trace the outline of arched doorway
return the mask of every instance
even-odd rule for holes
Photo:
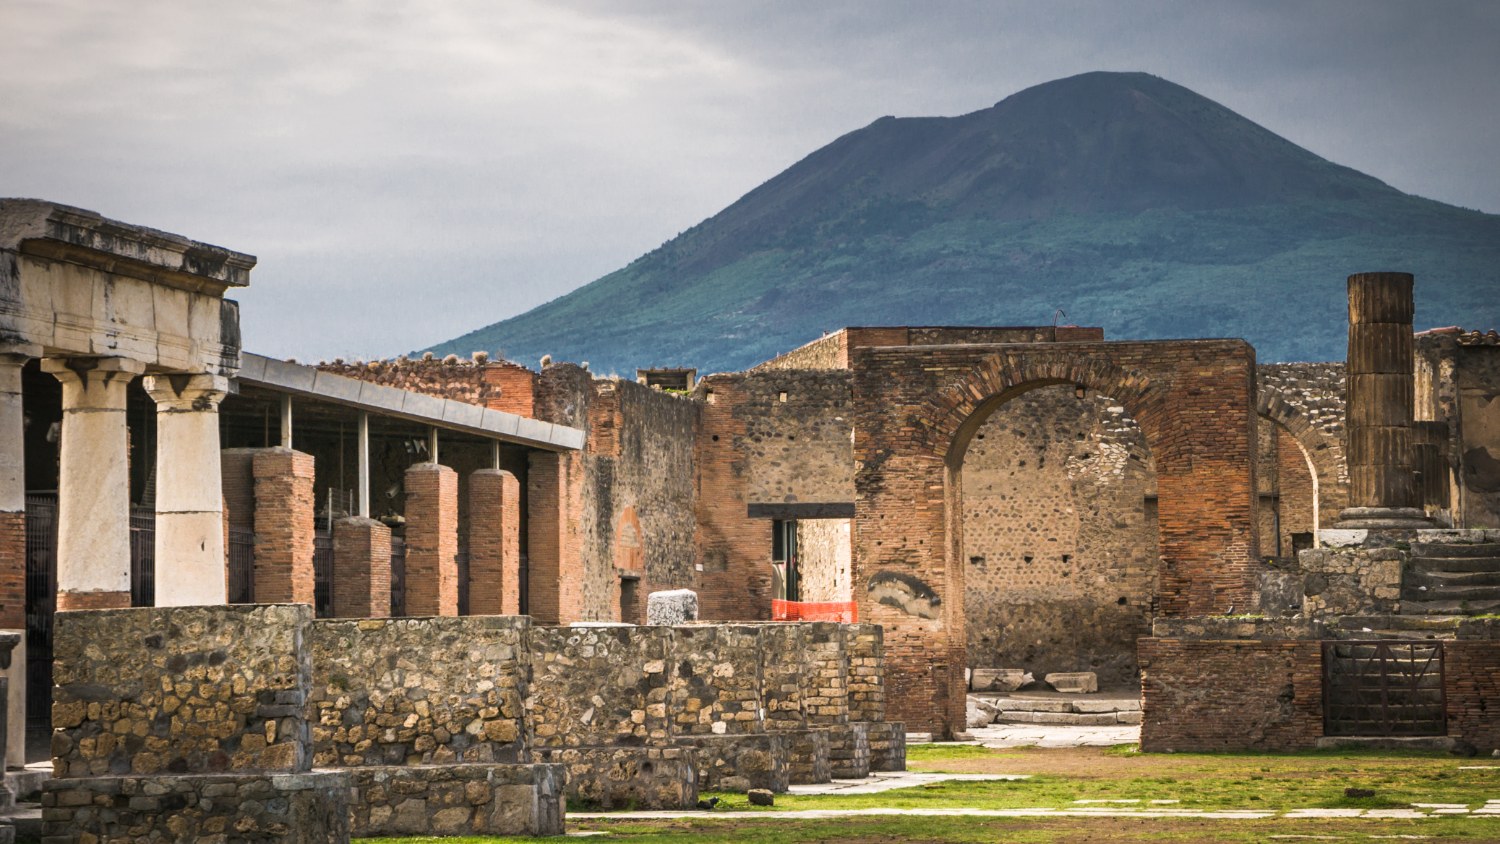
[[[1155,470],[1144,434],[1123,406],[1107,396],[1071,384],[1035,388],[995,408],[969,441],[960,466],[967,663],[970,668],[1023,668],[1038,676],[1057,671],[1094,671],[1105,686],[1127,685],[1137,681],[1136,638],[1149,634],[1156,598],[1158,543]]]

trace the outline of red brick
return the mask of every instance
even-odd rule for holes
[[[351,517],[336,521],[333,532],[332,614],[336,617],[351,618],[389,617],[391,602],[391,530],[381,522],[367,518]]]
[[[255,510],[253,521],[255,534],[254,577],[254,597],[258,603],[314,603],[315,580],[313,562],[315,533],[314,462],[312,455],[284,448],[257,450],[252,459]]]
[[[474,471],[469,480],[469,610],[474,615],[519,614],[520,530],[520,484],[512,473],[495,469]]]
[[[422,463],[411,466],[405,473],[406,527],[405,590],[407,615],[412,616],[455,616],[458,610],[457,554],[458,476],[452,468],[433,463]]]

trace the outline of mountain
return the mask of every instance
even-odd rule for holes
[[[1417,275],[1417,326],[1500,327],[1500,217],[1407,195],[1370,176],[1325,160],[1186,88],[1149,74],[1095,72],[1039,85],[972,114],[946,118],[883,118],[826,145],[710,218],[628,265],[545,305],[433,347],[438,353],[490,350],[532,365],[541,356],[590,361],[594,371],[630,374],[639,366],[695,365],[705,372],[742,369],[845,325],[1083,324],[1104,326],[1108,338],[1246,337],[1263,360],[1341,360],[1346,352],[1344,278],[1355,271],[1402,270]]]

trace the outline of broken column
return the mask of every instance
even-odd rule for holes
[[[475,615],[519,614],[520,533],[519,482],[512,473],[497,469],[483,469],[472,473],[469,482],[469,611]]]
[[[446,466],[429,462],[412,465],[405,473],[406,507],[406,573],[405,580],[406,614],[410,616],[454,616],[458,614],[457,530],[458,512],[457,472]]]
[[[227,581],[218,406],[228,389],[227,378],[206,374],[147,376],[143,384],[157,406],[156,516],[155,527],[156,606],[182,606],[224,604],[227,598]]]
[[[376,520],[360,517],[349,517],[336,521],[333,531],[333,576],[331,586],[332,615],[341,618],[377,618],[391,615],[391,531],[386,525]]]
[[[145,369],[141,362],[124,358],[48,358],[41,365],[63,384],[58,503],[57,610],[127,607],[131,604],[131,566],[129,525],[128,436],[126,415],[127,385]]]
[[[1421,528],[1433,526],[1416,505],[1411,432],[1414,416],[1413,276],[1406,273],[1361,273],[1348,277],[1349,333],[1347,363],[1347,432],[1349,447],[1350,507],[1341,512],[1338,528]]]
[[[269,448],[257,452],[253,459],[255,514],[254,599],[261,603],[315,603],[315,579],[313,563],[315,535],[314,462],[312,455],[285,448]]]

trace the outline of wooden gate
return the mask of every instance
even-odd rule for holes
[[[1405,641],[1376,640],[1370,641],[1328,641],[1323,643],[1325,736],[1438,736],[1447,734],[1443,665],[1444,649],[1441,640]]]

